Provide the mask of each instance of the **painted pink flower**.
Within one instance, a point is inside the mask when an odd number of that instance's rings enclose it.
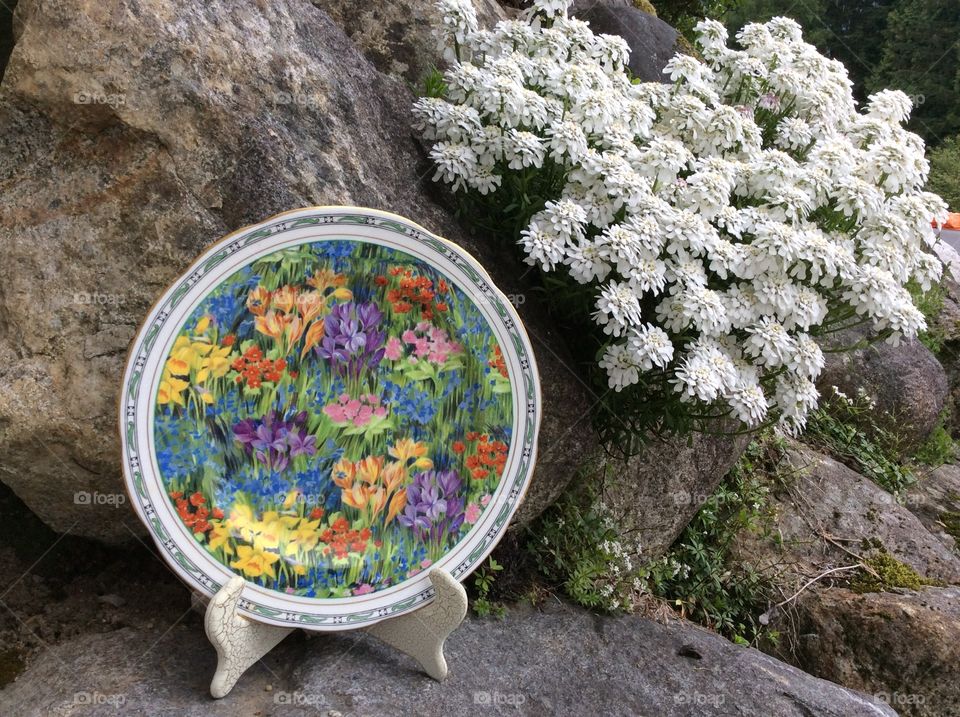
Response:
[[[465,510],[465,517],[464,519],[465,523],[472,525],[476,523],[481,514],[481,507],[475,503],[470,503]]]
[[[368,405],[364,405],[359,408],[356,415],[353,419],[354,424],[359,427],[369,423],[373,415],[373,408]]]
[[[421,568],[424,569],[428,568],[432,565],[433,561],[429,559],[424,559],[421,563]]]
[[[349,421],[343,410],[343,406],[339,404],[329,404],[323,408],[323,412],[335,423],[341,423]]]
[[[390,360],[398,360],[402,355],[403,349],[403,345],[400,340],[395,337],[390,337],[387,342],[385,350],[385,357]]]
[[[344,407],[344,412],[349,420],[354,420],[359,413],[359,412],[362,405],[359,399],[351,399]]]
[[[361,584],[359,587],[353,590],[353,594],[355,596],[368,594],[374,592],[375,588],[369,584]]]
[[[484,507],[486,507],[490,502],[492,498],[493,497],[489,494],[485,494],[480,500],[480,504]]]
[[[409,359],[411,364],[416,363],[416,359],[425,359],[429,362],[439,366],[447,362],[450,356],[464,352],[461,344],[450,340],[446,331],[427,322],[421,322],[416,325],[415,330],[406,330],[401,336],[403,343],[413,348],[413,353]]]
[[[336,424],[352,424],[356,427],[363,427],[370,423],[373,417],[384,418],[387,414],[386,406],[381,405],[380,398],[373,394],[367,394],[359,398],[351,398],[349,394],[345,393],[340,395],[336,402],[329,404],[323,408],[323,412]]]

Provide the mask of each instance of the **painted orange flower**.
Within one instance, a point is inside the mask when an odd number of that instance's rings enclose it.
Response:
[[[325,306],[325,298],[317,291],[309,291],[298,295],[296,302],[298,311],[304,323],[308,323],[318,316]]]
[[[274,291],[271,297],[271,307],[282,312],[287,313],[291,312],[296,302],[297,296],[297,288],[286,285]]]
[[[271,293],[261,286],[258,286],[249,292],[246,304],[248,310],[256,316],[262,316],[266,311],[270,304]]]
[[[273,339],[277,340],[284,336],[288,320],[286,316],[275,311],[270,310],[266,315],[255,317],[255,326],[256,330]]]

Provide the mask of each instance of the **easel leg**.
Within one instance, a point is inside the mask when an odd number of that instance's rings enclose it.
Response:
[[[429,575],[437,596],[432,603],[411,613],[366,627],[367,632],[415,659],[430,677],[442,682],[448,671],[442,648],[447,637],[465,618],[467,607],[467,596],[463,586],[445,571],[435,569]],[[231,579],[210,601],[206,609],[205,622],[206,633],[218,654],[218,666],[209,691],[214,698],[221,698],[228,694],[245,671],[285,638],[293,629],[253,622],[236,614],[237,604],[245,581],[238,576]]]
[[[205,628],[208,638],[215,647],[218,657],[217,669],[210,688],[211,695],[215,698],[221,698],[228,694],[243,673],[288,635],[293,629],[252,622],[236,614],[237,603],[245,581],[238,576],[232,578],[210,601],[205,614]]]
[[[443,651],[444,642],[451,632],[460,625],[466,615],[467,597],[464,587],[447,572],[435,569],[429,575],[436,592],[436,598],[432,603],[414,612],[375,624],[367,628],[367,632],[414,658],[429,676],[440,682],[446,677],[448,670]]]

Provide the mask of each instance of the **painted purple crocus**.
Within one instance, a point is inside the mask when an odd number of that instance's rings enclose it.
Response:
[[[375,369],[382,360],[385,349],[386,332],[381,326],[384,315],[375,302],[346,302],[333,307],[324,322],[324,337],[315,350],[320,357],[328,360],[335,371],[343,375],[357,377],[365,369]]]
[[[287,467],[290,458],[300,455],[314,455],[316,451],[316,437],[307,434],[305,427],[307,416],[305,411],[300,412],[285,420],[278,417],[276,411],[272,410],[259,419],[245,419],[234,425],[233,430],[235,438],[243,447],[248,456],[252,456],[259,462],[273,471],[281,471]]]
[[[315,455],[317,451],[316,444],[316,437],[312,435],[308,435],[303,429],[289,433],[287,437],[291,457],[295,457],[299,455],[310,456]]]
[[[460,529],[465,517],[464,498],[458,494],[463,484],[457,472],[452,470],[444,471],[431,470],[417,473],[407,491],[407,504],[403,512],[398,517],[398,522],[405,527],[412,528],[417,538],[422,541],[437,544],[443,542],[447,536],[455,534]]]

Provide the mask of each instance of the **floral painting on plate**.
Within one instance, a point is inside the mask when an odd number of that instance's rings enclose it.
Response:
[[[500,483],[510,446],[513,421],[511,386],[499,344],[474,301],[434,267],[405,252],[373,243],[333,239],[297,245],[261,257],[221,280],[201,301],[178,332],[163,365],[154,411],[153,437],[164,490],[184,526],[214,559],[255,584],[286,594],[323,599],[363,595],[403,583],[453,548],[480,518]]]

